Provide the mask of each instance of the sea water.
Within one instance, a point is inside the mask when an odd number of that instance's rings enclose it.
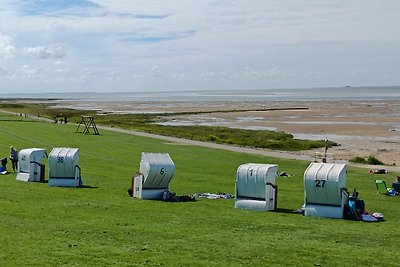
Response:
[[[168,91],[128,92],[74,92],[64,93],[58,92],[36,93],[22,93],[8,94],[6,98],[27,98],[50,99],[68,100],[89,101],[169,101],[177,102],[204,101],[310,101],[333,100],[400,100],[400,86],[389,86],[385,87],[381,86],[369,87],[334,87],[312,88],[284,89],[253,89],[231,90],[187,91]]]

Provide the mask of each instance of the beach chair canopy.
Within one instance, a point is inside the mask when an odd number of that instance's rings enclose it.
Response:
[[[160,199],[162,194],[165,190],[169,190],[169,184],[174,174],[175,170],[175,165],[168,153],[152,153],[142,152],[141,158],[139,172],[134,178],[132,191],[134,197],[145,199]]]
[[[326,217],[339,218],[343,218],[343,213],[344,205],[347,200],[347,194],[344,194],[344,190],[346,185],[346,164],[322,163],[311,163],[306,170],[304,174],[305,205],[305,216],[312,216]]]
[[[18,169],[16,179],[20,181],[35,181],[37,182],[44,181],[45,166],[42,163],[44,158],[47,158],[47,154],[44,148],[29,148],[27,149],[23,149],[19,151],[18,156]]]
[[[73,148],[60,147],[56,148],[53,148],[49,155],[49,186],[55,186],[76,187],[82,185],[81,173],[81,169],[79,165],[79,148]]]
[[[175,166],[173,161],[168,153],[142,153],[139,171],[144,177],[143,184],[143,188],[162,188],[160,189],[168,188],[170,182],[175,171]]]
[[[236,183],[235,206],[237,208],[265,211],[274,210],[276,207],[276,192],[277,194],[276,180],[278,169],[278,165],[266,164],[259,164],[249,163],[238,166],[236,177]]]

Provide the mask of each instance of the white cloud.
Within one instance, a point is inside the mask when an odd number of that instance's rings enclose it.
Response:
[[[50,47],[38,46],[36,47],[27,47],[23,48],[23,53],[34,56],[35,57],[40,59],[57,58],[62,58],[67,54],[61,46]]]
[[[6,70],[2,67],[0,65],[0,79],[5,77],[6,73]]]
[[[112,81],[119,81],[121,79],[120,74],[118,71],[115,71],[114,70],[110,71],[107,75],[107,80]]]
[[[10,57],[14,55],[17,50],[15,46],[13,45],[13,41],[11,37],[11,36],[4,34],[0,32],[0,56],[6,57]]]
[[[243,76],[250,79],[275,79],[283,76],[284,75],[284,71],[281,70],[277,67],[273,67],[267,70],[255,70],[247,66]]]
[[[66,73],[70,72],[70,69],[68,68],[56,68],[55,71],[57,73]]]
[[[32,67],[27,65],[23,65],[21,69],[19,71],[19,76],[21,79],[28,80],[35,79],[39,77],[40,73],[40,69],[38,68]]]

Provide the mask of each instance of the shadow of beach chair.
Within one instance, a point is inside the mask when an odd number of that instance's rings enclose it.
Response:
[[[307,216],[326,217],[333,218],[344,218],[344,208],[348,200],[348,195],[345,189],[346,183],[346,164],[320,163],[311,163],[304,173],[305,206],[304,214]]]
[[[251,163],[240,165],[237,170],[236,181],[235,208],[262,211],[271,211],[276,209],[277,205],[277,188],[276,181],[278,166],[269,164],[254,164]]]
[[[169,191],[169,184],[175,171],[175,167],[174,163],[168,153],[142,153],[139,171],[137,175],[133,177],[132,189],[133,197],[144,199],[152,199],[154,200],[161,199],[163,192]]]

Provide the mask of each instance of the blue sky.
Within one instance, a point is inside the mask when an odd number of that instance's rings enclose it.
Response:
[[[1,0],[0,5],[0,92],[58,92],[89,91],[102,92],[125,91],[211,90],[291,88],[337,86],[400,85],[400,30],[400,0],[332,0],[328,1],[312,0],[201,0],[130,0]]]

